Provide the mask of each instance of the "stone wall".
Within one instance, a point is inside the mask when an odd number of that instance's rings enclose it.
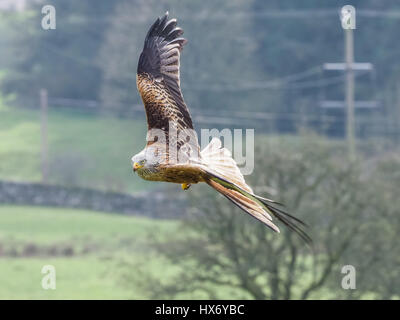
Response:
[[[73,208],[79,208],[114,213],[140,215],[155,218],[175,218],[181,216],[183,212],[177,208],[185,208],[184,200],[178,193],[174,199],[170,194],[166,194],[162,192],[151,192],[132,195],[112,192],[104,192],[91,189],[79,188],[73,188],[49,185],[29,183],[20,183],[0,181],[0,204],[8,204],[46,206]]]

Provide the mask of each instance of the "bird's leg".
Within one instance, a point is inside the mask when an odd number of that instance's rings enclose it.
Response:
[[[182,184],[181,185],[182,189],[185,190],[189,189],[191,185],[192,184],[184,183]]]

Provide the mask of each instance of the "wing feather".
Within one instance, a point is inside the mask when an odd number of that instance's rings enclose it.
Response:
[[[162,18],[158,18],[150,28],[145,39],[143,51],[140,56],[137,71],[137,86],[145,106],[148,128],[148,130],[155,129],[162,129],[165,135],[167,146],[167,159],[174,158],[168,153],[174,152],[178,155],[182,146],[186,144],[189,147],[185,153],[194,157],[199,155],[200,150],[189,111],[184,101],[180,86],[180,54],[187,39],[182,38],[183,30],[177,26],[176,19],[168,20],[168,11]],[[175,127],[177,139],[174,139],[169,136],[170,128],[171,123]],[[176,145],[176,149],[168,147],[172,144]],[[149,140],[148,144],[153,143]]]
[[[140,56],[137,71],[137,81],[138,89],[144,102],[147,116],[148,128],[167,129],[169,121],[176,122],[180,119],[181,124],[177,129],[193,129],[192,120],[188,109],[184,101],[180,86],[180,54],[187,39],[181,38],[183,30],[177,26],[176,18],[168,21],[168,11],[162,18],[158,18],[148,31],[145,41],[143,50]]]

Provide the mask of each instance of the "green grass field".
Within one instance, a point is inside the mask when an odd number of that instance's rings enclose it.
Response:
[[[50,182],[55,184],[76,185],[94,188],[130,192],[154,187],[133,175],[130,162],[131,156],[141,150],[145,143],[146,126],[144,119],[124,119],[87,113],[50,109],[48,117],[48,126]],[[41,176],[40,161],[40,115],[38,111],[0,106],[0,179],[18,181],[40,181]]]
[[[145,218],[90,212],[91,211],[34,207],[0,206],[0,299],[141,299],[148,298],[148,293],[135,285],[135,265],[144,265],[148,271],[156,276],[164,276],[175,269],[153,253],[147,244],[148,238],[154,236],[166,238],[175,233],[179,223],[172,221],[153,220]],[[56,269],[56,290],[44,290],[41,286],[42,276],[41,270],[44,265],[53,265]],[[129,275],[129,281],[125,280]]]
[[[169,283],[180,267],[159,256],[149,244],[152,238],[169,241],[182,232],[179,222],[170,220],[155,220],[146,218],[93,212],[92,211],[52,208],[13,206],[0,205],[0,299],[147,299],[155,297],[143,285],[143,276],[149,276],[161,283]],[[250,295],[239,288],[231,288],[209,283],[208,287],[216,289],[219,299],[251,299]],[[53,265],[56,270],[56,290],[44,290],[41,284],[44,276],[41,272],[44,265]],[[326,287],[310,296],[314,299],[336,299],[336,294]],[[181,299],[207,299],[202,290],[183,294],[176,296]],[[363,299],[370,299],[375,296],[371,293],[363,296]],[[161,299],[169,298],[161,295]],[[307,276],[303,281],[308,282]],[[295,288],[295,295],[299,288]]]

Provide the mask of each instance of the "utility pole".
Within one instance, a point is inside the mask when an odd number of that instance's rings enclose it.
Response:
[[[44,184],[48,182],[48,143],[47,124],[48,118],[47,120],[48,106],[48,94],[46,89],[41,89],[39,94],[40,96],[41,130],[41,160],[42,182]]]
[[[398,83],[396,88],[397,94],[396,96],[397,114],[395,125],[398,127],[400,127],[400,83]]]
[[[326,108],[346,108],[346,137],[348,149],[349,159],[354,161],[356,152],[355,121],[355,109],[360,108],[374,108],[378,107],[377,101],[355,101],[355,78],[354,71],[360,70],[369,71],[373,71],[374,67],[371,63],[354,63],[354,46],[353,29],[355,29],[355,9],[351,6],[344,6],[342,9],[342,17],[341,19],[345,37],[344,45],[345,45],[345,63],[326,63],[322,66],[324,70],[329,70],[342,71],[346,72],[345,91],[345,101],[332,101],[327,100],[321,102],[321,107]]]
[[[345,51],[346,73],[346,90],[345,94],[346,98],[347,113],[346,122],[346,134],[348,145],[348,151],[350,159],[353,160],[355,157],[355,135],[354,131],[355,127],[354,110],[354,74],[353,70],[354,56],[354,47],[353,30],[349,28],[344,30],[345,34]]]

